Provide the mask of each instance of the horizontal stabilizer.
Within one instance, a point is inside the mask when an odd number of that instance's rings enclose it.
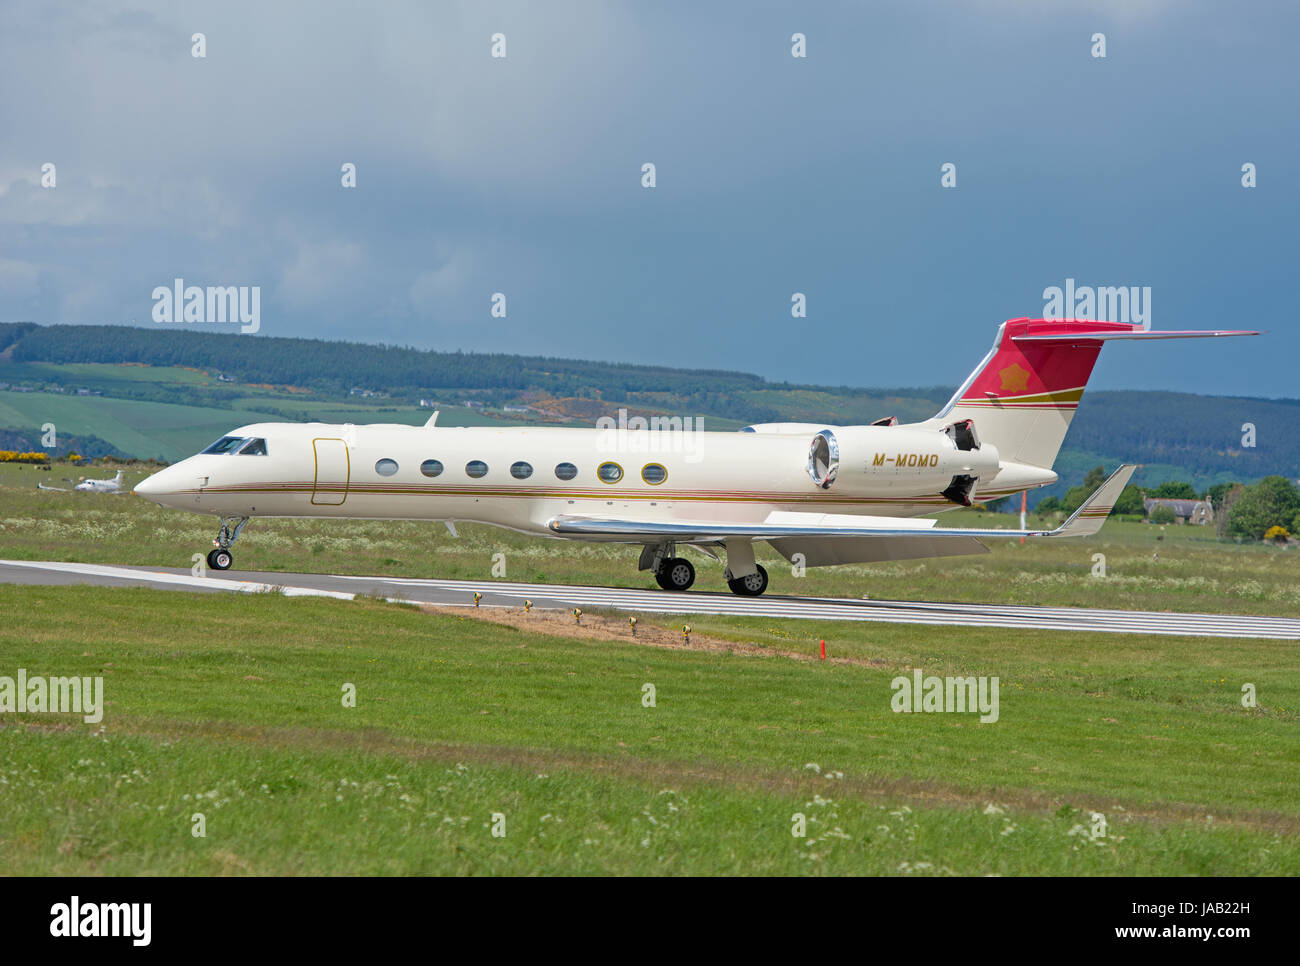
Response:
[[[1177,330],[1159,331],[1145,330],[1123,331],[1084,331],[1064,333],[1048,334],[1025,334],[1011,336],[1013,342],[1066,342],[1080,340],[1121,340],[1231,337],[1260,335],[1261,331],[1245,330]]]

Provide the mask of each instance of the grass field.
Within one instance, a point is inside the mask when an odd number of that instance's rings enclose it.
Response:
[[[103,588],[0,587],[0,674],[103,675],[107,708],[98,726],[71,715],[0,714],[0,868],[19,874],[478,873],[1295,874],[1300,863],[1300,681],[1294,643],[744,619],[691,615],[697,647],[669,650],[632,642],[625,632],[577,639],[383,603]],[[1282,614],[1300,614],[1295,551],[1215,542],[1203,529],[1109,522],[1096,539],[998,544],[984,557],[811,570],[801,579],[769,553],[773,592]],[[256,520],[236,547],[238,568],[490,579],[493,553],[506,553],[507,579],[650,586],[629,548],[545,541],[466,524],[455,539],[439,525],[401,522]],[[184,566],[210,543],[215,521],[134,498],[36,490],[110,472],[59,464],[50,471],[0,464],[0,557]],[[999,721],[981,725],[974,714],[894,714],[890,681],[919,667],[927,674],[998,677]],[[719,566],[697,555],[700,588],[722,589]],[[988,525],[990,515],[958,511],[944,522]],[[678,627],[681,618],[645,616],[641,627]],[[1092,577],[1093,553],[1106,554],[1107,577]],[[1241,687],[1255,686],[1259,707],[1242,708]],[[342,707],[341,687],[356,685],[357,707]],[[656,707],[641,706],[644,684],[655,685]],[[204,815],[206,837],[191,835],[195,813]],[[823,636],[832,660],[810,660]],[[791,835],[795,814],[805,816],[806,836]],[[491,835],[495,815],[504,816],[505,837]],[[728,653],[726,641],[763,656]]]
[[[107,706],[97,726],[72,715],[0,715],[0,866],[10,873],[887,873],[1286,874],[1300,868],[1300,750],[1293,646],[1286,644],[861,625],[833,627],[834,661],[797,660],[777,652],[809,650],[824,627],[696,617],[694,625],[772,650],[770,657],[644,647],[626,640],[572,640],[394,605],[261,595],[197,595],[130,589],[0,587],[2,673],[102,675]],[[893,714],[890,680],[916,666],[935,674],[995,675],[1002,681],[999,721],[980,725],[972,714]],[[1238,700],[1245,681],[1257,687],[1260,707],[1246,711]],[[356,685],[356,707],[343,707],[343,685]],[[656,687],[656,707],[642,706],[646,683]],[[792,835],[796,813],[805,816],[806,837]],[[190,834],[201,813],[207,836]]]
[[[1218,542],[1204,527],[1160,526],[1111,520],[1097,536],[1080,540],[992,541],[989,555],[808,570],[797,578],[782,557],[760,547],[760,559],[772,574],[770,593],[954,601],[970,601],[1300,616],[1300,553],[1292,549]],[[505,553],[506,579],[653,588],[653,579],[635,569],[638,548],[535,539],[484,526],[460,525],[455,539],[439,524],[390,521],[256,520],[251,523],[235,548],[237,569],[318,572],[491,580],[494,553]],[[59,464],[51,472],[0,464],[0,557],[190,567],[193,552],[206,552],[216,531],[215,518],[162,509],[137,497],[39,491],[35,483],[67,487],[82,475],[109,476],[109,472]],[[941,515],[945,525],[1015,525],[1012,515],[959,511]],[[721,565],[689,549],[698,571],[697,588],[725,591]],[[1106,577],[1093,577],[1097,553],[1105,554]],[[126,474],[131,485],[148,473],[142,469]]]

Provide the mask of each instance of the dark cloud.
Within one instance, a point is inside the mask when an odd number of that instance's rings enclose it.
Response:
[[[1274,330],[1253,344],[1109,350],[1097,378],[1103,384],[1294,396],[1285,368],[1263,363],[1295,354],[1287,293],[1295,258],[1297,124],[1296,11],[1279,2],[1232,14],[1210,3],[1029,4],[991,1],[939,4],[697,5],[484,3],[288,4],[49,3],[8,11],[0,60],[0,318],[74,322],[147,321],[152,289],[171,280],[263,287],[263,332],[754,370],[788,380],[877,385],[956,383],[987,344],[999,319],[1042,312],[1044,287],[1063,284],[1151,286],[1155,327],[1258,325]],[[958,188],[939,188],[940,164],[958,164]],[[1240,164],[1258,164],[1259,188],[1240,188]],[[807,293],[809,318],[790,318],[790,294]],[[808,59],[788,56],[793,31],[808,35]],[[38,187],[42,163],[57,164],[58,188]],[[1107,33],[1107,59],[1088,56],[1093,32]],[[490,319],[490,297],[507,294],[508,318]],[[489,57],[490,35],[506,34],[508,58]],[[339,186],[342,163],[357,164],[358,188]],[[639,186],[644,161],[657,164],[658,188]],[[190,57],[192,33],[206,34],[208,58]]]

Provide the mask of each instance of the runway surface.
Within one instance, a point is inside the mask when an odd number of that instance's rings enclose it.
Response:
[[[742,598],[729,594],[497,582],[230,571],[199,577],[184,569],[49,562],[0,560],[0,583],[138,586],[201,592],[263,592],[276,589],[288,596],[325,596],[348,600],[360,594],[435,605],[472,605],[475,591],[482,593],[481,607],[520,607],[526,599],[543,609],[603,608],[642,613],[759,616],[789,619],[851,621],[1165,635],[1300,640],[1300,619],[1050,607],[774,596]]]

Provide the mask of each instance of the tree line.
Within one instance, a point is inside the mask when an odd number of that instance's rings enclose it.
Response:
[[[1112,511],[1118,516],[1147,517],[1153,524],[1175,523],[1175,513],[1166,505],[1156,505],[1148,515],[1145,504],[1146,498],[1208,501],[1213,511],[1216,530],[1220,536],[1249,540],[1285,540],[1292,534],[1300,533],[1300,490],[1291,479],[1278,475],[1269,475],[1251,485],[1236,482],[1218,483],[1198,493],[1191,483],[1184,481],[1166,481],[1155,487],[1142,488],[1130,483],[1122,492]],[[1083,484],[1070,488],[1062,498],[1048,497],[1040,501],[1035,509],[1035,513],[1072,513],[1104,482],[1108,475],[1104,466],[1099,465],[1088,473]]]

